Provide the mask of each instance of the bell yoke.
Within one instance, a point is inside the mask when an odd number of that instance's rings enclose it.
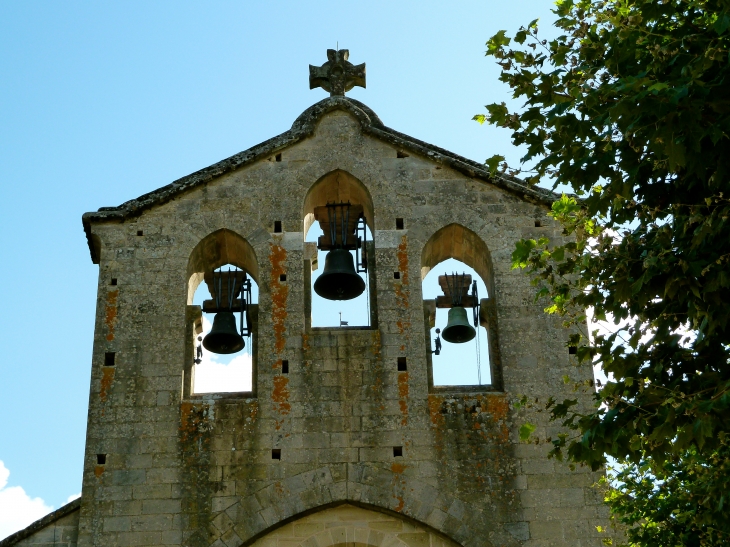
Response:
[[[331,203],[314,209],[315,219],[319,221],[324,234],[319,237],[317,245],[319,249],[328,251],[323,272],[314,283],[314,291],[320,296],[329,300],[348,300],[358,297],[365,289],[365,282],[359,274],[367,271],[366,243],[366,224],[362,206],[348,203]],[[355,258],[350,251],[355,251]],[[357,257],[357,269],[355,262]]]
[[[468,342],[475,338],[479,315],[479,302],[476,279],[472,282],[471,275],[453,273],[449,275],[445,274],[437,278],[445,296],[440,296],[435,300],[438,308],[449,308],[448,322],[441,335],[446,342],[455,343],[463,343]],[[473,311],[473,320],[474,326],[470,325],[465,307],[471,307]],[[468,293],[471,286],[471,294]]]
[[[211,330],[202,341],[202,345],[209,351],[219,354],[230,354],[240,352],[245,346],[244,336],[250,336],[250,322],[248,310],[248,306],[251,302],[251,283],[244,271],[230,269],[226,271],[215,271],[205,274],[204,279],[209,290],[214,299],[204,301],[202,310],[208,313],[216,313]],[[240,330],[237,326],[234,312],[240,312]]]

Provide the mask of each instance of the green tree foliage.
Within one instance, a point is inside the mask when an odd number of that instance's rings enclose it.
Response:
[[[553,455],[599,468],[607,455],[632,464],[623,477],[632,488],[651,475],[677,487],[687,482],[679,475],[697,476],[717,454],[726,454],[730,419],[730,58],[730,2],[726,0],[642,0],[558,1],[556,25],[563,34],[552,41],[541,40],[536,20],[509,38],[504,30],[489,39],[487,55],[495,57],[502,70],[500,79],[511,87],[515,98],[526,100],[523,108],[512,112],[504,103],[487,105],[487,113],[474,119],[512,130],[512,143],[526,147],[522,173],[531,184],[546,180],[572,187],[577,197],[565,196],[553,205],[552,216],[562,224],[568,243],[539,240],[520,240],[513,255],[514,266],[528,269],[538,287],[538,297],[550,299],[546,311],[563,315],[567,325],[584,325],[586,308],[593,308],[596,319],[614,324],[612,331],[572,337],[581,365],[599,364],[610,381],[597,392],[594,412],[578,413],[574,399],[549,405],[553,416],[575,432],[553,440]],[[727,480],[706,484],[708,496],[727,495]],[[492,173],[508,170],[502,156],[486,160]]]
[[[725,439],[716,450],[704,454],[695,449],[688,450],[679,458],[666,460],[660,464],[649,460],[622,466],[611,477],[614,487],[608,489],[608,502],[617,518],[627,527],[629,539],[637,546],[685,547],[727,545],[730,541],[730,525],[727,521],[730,501],[730,444]]]

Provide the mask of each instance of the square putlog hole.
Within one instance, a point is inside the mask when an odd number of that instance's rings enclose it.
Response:
[[[277,162],[281,162],[282,160],[282,154],[280,153],[275,155],[275,161]]]
[[[403,450],[402,446],[394,446],[393,449],[393,456],[396,457],[403,457]]]
[[[105,454],[98,454],[96,455],[97,461],[97,465],[105,465],[106,463],[107,455]]]
[[[289,365],[288,360],[282,360],[282,365],[281,370],[282,374],[288,374],[289,372]]]
[[[286,282],[287,278],[286,274],[280,274],[279,279],[280,282]]]
[[[278,221],[278,220],[274,222],[274,233],[282,233],[282,221]]]
[[[394,272],[393,276],[395,280],[399,280],[401,277],[400,272]]]
[[[281,460],[281,449],[272,449],[272,459],[275,460]]]
[[[537,228],[542,227],[542,224],[540,220],[535,220],[534,222],[534,226]]]
[[[117,278],[111,278],[111,282],[109,283],[113,286],[116,286],[117,284],[117,280],[118,282]]]
[[[143,236],[144,234],[143,230],[138,230],[137,232],[137,236]]]
[[[407,362],[406,357],[398,357],[397,362],[397,370],[400,371],[407,371]]]
[[[396,230],[403,230],[404,228],[404,219],[402,218],[396,218]]]
[[[111,367],[115,366],[115,352],[105,352],[104,366]]]
[[[577,347],[573,346],[571,346],[567,349],[569,349],[569,355],[576,355],[577,353]]]

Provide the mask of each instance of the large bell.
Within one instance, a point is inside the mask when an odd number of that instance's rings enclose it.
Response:
[[[467,313],[464,307],[456,306],[449,309],[448,320],[447,326],[443,330],[441,335],[444,340],[451,343],[464,343],[473,339],[476,335],[476,330],[471,325],[468,320]]]
[[[365,283],[355,270],[353,255],[345,249],[333,249],[326,255],[323,273],[319,277],[314,284],[314,290],[319,296],[331,300],[347,300],[355,298],[364,292]]]
[[[240,351],[245,347],[245,342],[238,330],[233,312],[227,311],[223,311],[217,313],[214,319],[212,329],[203,339],[202,344],[208,351],[218,354],[232,354]]]

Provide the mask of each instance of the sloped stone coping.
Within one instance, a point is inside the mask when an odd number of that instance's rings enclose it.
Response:
[[[15,533],[0,541],[0,547],[9,547],[41,530],[56,521],[80,509],[81,498],[77,498],[49,514],[34,522],[27,527]]]
[[[99,251],[93,242],[90,225],[94,222],[115,221],[119,222],[139,215],[146,210],[169,201],[182,193],[199,186],[236,169],[272,155],[312,135],[319,119],[333,110],[344,110],[352,114],[359,122],[364,133],[458,171],[470,177],[491,183],[527,201],[549,207],[559,196],[551,191],[530,185],[515,177],[504,175],[492,176],[484,165],[386,127],[375,113],[364,104],[351,98],[335,96],[324,99],[305,110],[295,121],[290,130],[221,161],[177,180],[165,186],[115,207],[102,207],[98,211],[85,213],[82,220],[93,263],[99,263]]]

